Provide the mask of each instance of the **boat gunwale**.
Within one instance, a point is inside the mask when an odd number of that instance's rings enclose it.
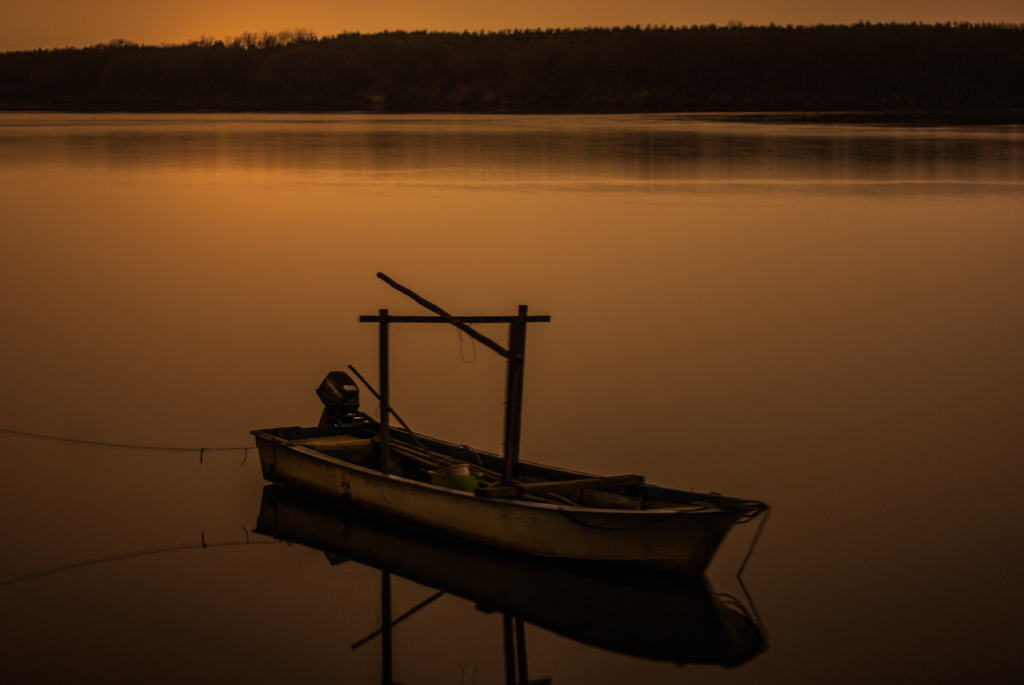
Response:
[[[360,472],[367,475],[392,481],[399,485],[421,487],[446,494],[471,498],[475,501],[486,501],[497,505],[563,512],[571,512],[575,514],[654,515],[668,517],[682,515],[740,513],[743,518],[748,519],[768,506],[756,500],[744,500],[708,493],[707,497],[725,501],[720,504],[706,500],[700,500],[692,505],[646,509],[622,509],[553,504],[498,497],[483,498],[467,491],[439,486],[368,468],[297,443],[270,432],[290,429],[295,427],[251,430],[253,436],[264,439],[288,449],[323,460],[342,468]],[[596,475],[521,460],[525,465],[554,470],[571,476],[600,477]],[[693,494],[685,491],[646,484],[626,487],[648,488],[685,494]],[[431,441],[455,447],[455,444],[429,437]],[[496,455],[478,450],[473,450],[487,456],[501,458]],[[650,493],[651,497],[657,498],[657,493]]]

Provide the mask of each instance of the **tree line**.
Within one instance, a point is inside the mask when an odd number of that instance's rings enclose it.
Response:
[[[226,40],[203,39],[182,45],[146,46],[123,40],[82,48],[0,53],[0,107],[88,111],[339,111],[372,109],[394,111],[553,111],[600,112],[772,111],[1009,111],[1024,110],[1024,24],[875,24],[860,25],[631,27],[483,32],[417,32],[347,33],[321,38],[307,31],[249,34]]]

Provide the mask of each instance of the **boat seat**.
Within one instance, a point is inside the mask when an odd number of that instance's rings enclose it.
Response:
[[[330,435],[299,439],[291,441],[297,445],[301,445],[317,451],[324,451],[342,449],[365,447],[371,447],[371,440],[359,438],[347,435]]]
[[[293,440],[293,444],[308,448],[335,458],[355,464],[372,468],[378,468],[379,460],[375,446],[371,440],[359,438],[348,435],[329,435]]]

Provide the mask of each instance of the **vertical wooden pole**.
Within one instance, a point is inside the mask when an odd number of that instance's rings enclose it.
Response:
[[[503,614],[503,626],[504,648],[506,679],[506,685],[516,685],[516,658],[514,640],[513,617],[509,614]]]
[[[528,670],[525,634],[525,624],[523,620],[517,617],[515,621],[518,670],[518,676],[520,685],[529,685]]]
[[[390,414],[389,367],[389,332],[388,309],[380,309],[379,336],[379,358],[380,368],[379,372],[380,416],[380,466],[383,473],[390,473],[390,465],[389,434]]]
[[[522,414],[526,333],[526,320],[528,308],[526,305],[519,305],[518,319],[510,324],[509,343],[509,353],[507,373],[504,448],[504,470],[503,485],[511,485],[516,473],[519,456]]]
[[[382,630],[382,685],[392,685],[393,680],[392,661],[391,588],[391,574],[382,571],[381,598],[382,608],[381,612]]]

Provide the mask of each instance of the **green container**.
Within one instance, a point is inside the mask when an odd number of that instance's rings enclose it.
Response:
[[[433,485],[470,492],[475,492],[479,482],[480,473],[471,473],[465,476],[451,476],[439,471],[430,471],[431,481]]]

